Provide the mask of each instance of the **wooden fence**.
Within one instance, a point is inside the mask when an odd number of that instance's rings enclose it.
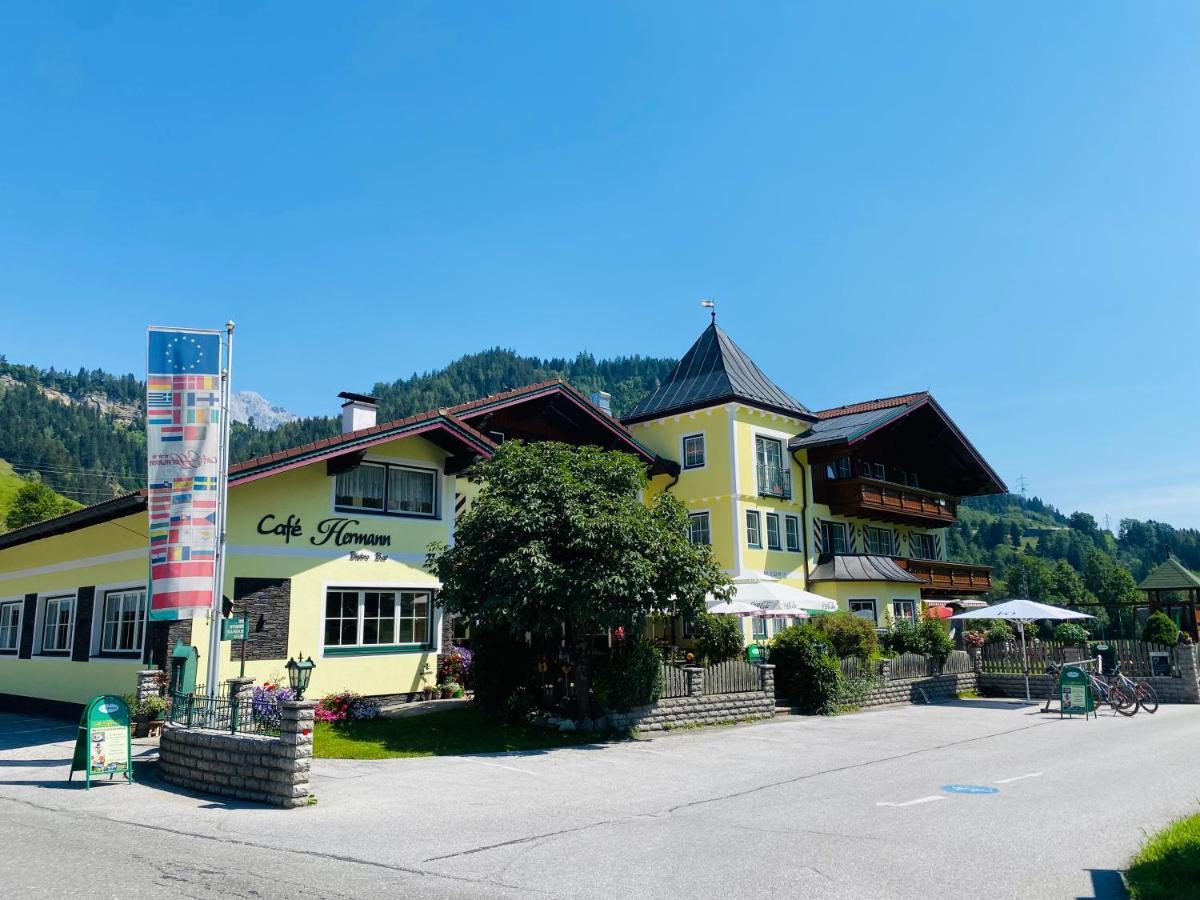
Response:
[[[965,651],[957,650],[951,652],[944,662],[942,669],[942,674],[963,674],[973,672],[973,665],[970,654]]]
[[[756,667],[742,660],[731,660],[709,666],[704,669],[704,694],[709,695],[760,690],[761,684],[760,673]]]
[[[665,698],[673,698],[688,696],[687,676],[683,669],[664,663],[661,665],[662,687],[660,697]]]
[[[970,655],[964,651],[953,651],[939,667],[937,658],[916,654],[903,654],[888,661],[889,680],[920,678],[941,674],[959,674],[973,672],[973,667]],[[882,676],[884,669],[884,660],[875,660],[865,661],[857,657],[845,657],[840,659],[842,675],[847,678],[855,678],[867,676]]]
[[[1174,647],[1132,640],[1107,640],[1102,642],[1110,647],[1110,651],[1099,654],[1104,658],[1105,671],[1109,671],[1112,662],[1121,661],[1123,673],[1136,677],[1148,677],[1154,675],[1180,677]]]
[[[1107,671],[1117,659],[1123,663],[1123,672],[1134,677],[1145,677],[1153,675],[1179,676],[1174,648],[1135,640],[1110,640],[1099,642],[1108,646],[1110,650],[1097,652],[1103,659]],[[1042,674],[1049,663],[1061,664],[1087,658],[1091,651],[1085,646],[1046,641],[1030,641],[1027,645],[1030,673]],[[1024,666],[1020,641],[996,642],[985,645],[982,651],[982,670],[986,673],[1021,674]]]

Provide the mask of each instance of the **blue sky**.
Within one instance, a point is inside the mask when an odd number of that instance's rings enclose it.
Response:
[[[841,4],[573,3],[144,4],[89,2],[9,7],[0,30],[0,350],[15,362],[142,372],[146,323],[211,326],[238,321],[236,383],[306,415],[335,411],[335,393],[437,367],[464,353],[498,345],[543,355],[681,354],[706,323],[697,300],[716,296],[722,325],[783,386],[812,408],[930,388],[1005,478],[1063,507],[1200,527],[1198,388],[1200,285],[1200,8],[1188,3]]]

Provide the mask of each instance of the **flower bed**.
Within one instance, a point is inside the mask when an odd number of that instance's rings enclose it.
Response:
[[[370,719],[377,717],[380,712],[379,704],[375,701],[350,691],[341,691],[322,698],[317,704],[314,715],[318,722],[337,723],[346,721]]]

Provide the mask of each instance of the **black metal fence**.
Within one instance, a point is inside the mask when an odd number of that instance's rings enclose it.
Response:
[[[170,723],[190,729],[200,729],[245,734],[279,735],[281,727],[281,716],[278,702],[270,701],[256,703],[252,698],[234,699],[228,696],[213,696],[205,694],[173,694],[169,718]]]

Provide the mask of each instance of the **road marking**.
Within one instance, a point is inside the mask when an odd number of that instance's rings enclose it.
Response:
[[[949,793],[977,795],[991,795],[999,793],[999,789],[991,786],[983,785],[953,784],[942,786],[942,790]]]
[[[1030,773],[1023,775],[1005,779],[1000,779],[995,782],[998,784],[1007,784],[1024,779],[1040,777],[1043,773],[1041,772],[1037,772],[1033,773]]]
[[[891,802],[877,802],[876,806],[885,807],[904,807],[932,802],[945,800],[945,797],[938,795],[929,796],[909,801],[897,803]]]
[[[468,759],[466,761],[481,765],[494,767],[537,777],[538,773],[518,768],[495,763],[488,762],[480,760]]]

